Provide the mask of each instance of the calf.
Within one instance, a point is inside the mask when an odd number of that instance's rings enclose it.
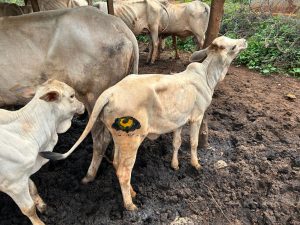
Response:
[[[23,214],[27,216],[34,225],[40,225],[44,224],[38,217],[36,213],[36,207],[41,212],[45,211],[46,205],[39,195],[37,189],[30,176],[39,170],[48,161],[37,154],[41,151],[52,151],[58,140],[58,133],[64,133],[70,128],[72,116],[76,113],[82,114],[84,111],[84,105],[76,99],[74,89],[64,83],[54,80],[49,80],[38,88],[34,97],[27,105],[19,110],[15,111],[0,110],[0,191],[4,192],[10,196],[20,208]]]
[[[177,158],[178,150],[181,144],[181,129],[186,123],[190,122],[191,165],[197,169],[201,168],[197,156],[197,150],[199,130],[204,114],[211,102],[214,90],[218,82],[223,80],[231,62],[238,54],[241,50],[246,48],[247,44],[245,39],[231,39],[223,36],[214,40],[212,44],[206,49],[193,53],[190,59],[193,63],[189,64],[185,71],[172,75],[148,74],[150,75],[130,75],[125,78],[115,85],[103,92],[96,102],[88,123],[82,135],[72,148],[66,154],[50,153],[40,153],[44,157],[57,160],[66,158],[78,146],[91,130],[99,115],[101,119],[112,134],[115,146],[114,158],[113,162],[121,187],[124,202],[126,209],[131,210],[137,209],[132,200],[135,194],[130,183],[132,169],[134,165],[138,148],[143,140],[147,137],[153,139],[164,133],[173,132],[173,147],[174,151],[171,165],[174,169],[178,169],[178,160]],[[201,64],[197,62],[204,60]]]

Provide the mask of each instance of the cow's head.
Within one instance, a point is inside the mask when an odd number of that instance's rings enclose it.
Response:
[[[198,51],[194,52],[190,58],[191,63],[192,62],[201,62],[205,60],[206,58],[211,57],[214,61],[215,65],[212,65],[216,68],[219,67],[217,68],[223,67],[222,74],[222,75],[219,80],[223,80],[227,72],[229,66],[233,59],[239,54],[241,50],[243,50],[247,48],[247,41],[244,39],[233,39],[223,36],[222,36],[215,39],[210,46],[205,49]]]
[[[62,82],[55,80],[49,80],[38,87],[34,98],[38,98],[42,100],[51,105],[53,111],[52,111],[55,115],[58,123],[57,126],[57,132],[60,133],[66,132],[70,128],[72,119],[75,113],[81,114],[84,113],[84,106],[81,102],[76,99],[74,89]]]

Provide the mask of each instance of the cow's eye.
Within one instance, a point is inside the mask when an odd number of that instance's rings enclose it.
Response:
[[[75,94],[73,94],[69,97],[72,98],[76,97],[75,96]]]
[[[233,50],[236,48],[236,45],[235,45],[230,49]]]

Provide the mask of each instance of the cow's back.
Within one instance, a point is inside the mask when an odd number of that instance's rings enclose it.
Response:
[[[124,77],[129,71],[133,57],[133,45],[137,43],[132,41],[128,36],[133,35],[123,22],[119,19],[110,15],[106,15],[91,7],[83,7],[70,10],[60,10],[38,13],[11,18],[6,18],[0,19],[0,48],[2,55],[0,59],[0,106],[6,104],[25,104],[27,100],[15,94],[20,90],[25,87],[35,86],[50,78],[58,79],[67,83],[71,86],[75,88],[77,92],[83,96],[90,92],[97,97],[102,91],[115,83]]]

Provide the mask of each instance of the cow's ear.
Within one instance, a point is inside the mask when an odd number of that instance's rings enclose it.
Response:
[[[207,49],[202,49],[204,50],[197,51],[192,54],[189,60],[191,62],[202,62],[207,56]]]
[[[59,92],[55,91],[50,91],[48,92],[39,98],[47,102],[53,102],[58,100],[60,96]]]

